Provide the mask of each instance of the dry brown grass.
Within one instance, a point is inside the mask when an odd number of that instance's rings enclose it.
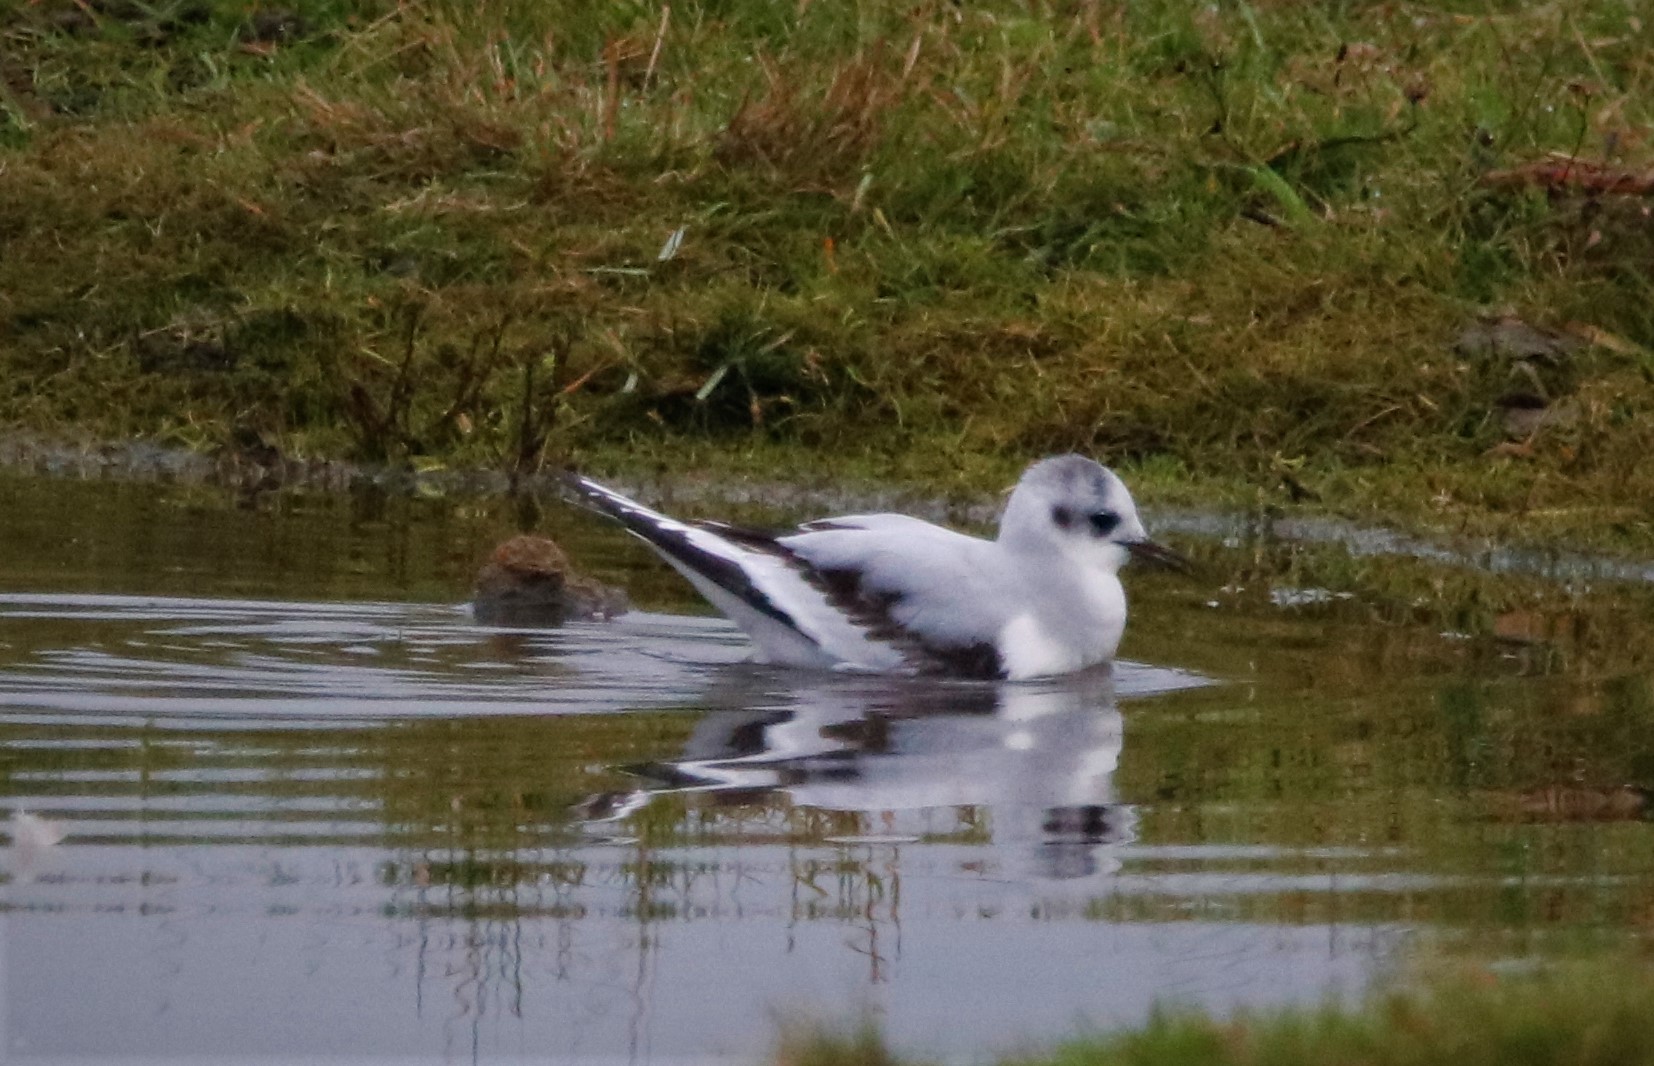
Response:
[[[298,38],[252,38],[233,12],[202,25],[102,14],[84,26],[45,2],[6,16],[6,118],[0,126],[0,413],[15,423],[142,433],[208,447],[252,434],[290,453],[350,453],[399,461],[543,463],[580,455],[695,455],[738,466],[794,448],[825,451],[840,474],[880,471],[939,482],[1003,477],[1035,453],[1075,447],[1133,467],[1152,493],[1209,492],[1276,501],[1312,495],[1341,508],[1596,537],[1596,519],[1538,518],[1563,506],[1633,509],[1604,535],[1650,543],[1649,398],[1654,377],[1653,223],[1646,197],[1480,180],[1558,151],[1634,170],[1654,151],[1654,67],[1621,7],[1502,4],[1472,12],[1393,6],[1336,13],[1289,4],[1191,10],[1174,5],[804,7],[616,5],[600,18],[569,19],[553,4],[336,6],[318,1],[297,11],[308,30]],[[1490,313],[1583,338],[1560,360],[1455,349],[1464,327]],[[1561,411],[1531,440],[1507,441],[1498,402],[1526,393]]]

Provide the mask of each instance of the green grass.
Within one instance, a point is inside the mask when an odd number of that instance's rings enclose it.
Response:
[[[1438,977],[1410,990],[1379,994],[1359,1006],[1244,1014],[1223,1022],[1193,1011],[1162,1010],[1140,1028],[1070,1042],[1045,1051],[1000,1060],[1016,1066],[1426,1066],[1631,1066],[1654,1063],[1654,983],[1644,963],[1625,960],[1562,965],[1537,975],[1498,977],[1481,970]],[[888,1050],[871,1029],[842,1036],[821,1032],[788,1040],[775,1059],[786,1066],[909,1062]]]
[[[661,4],[298,2],[280,9],[184,0],[36,0],[0,13],[0,421],[35,430],[145,436],[204,449],[271,443],[287,455],[530,468],[569,461],[819,478],[898,479],[944,489],[998,487],[1032,456],[1076,448],[1123,468],[1151,499],[1311,504],[1367,518],[1522,537],[1654,548],[1654,223],[1647,198],[1561,196],[1479,180],[1555,149],[1640,169],[1654,161],[1654,62],[1637,2],[1450,4],[773,3],[762,0]],[[1500,313],[1586,339],[1566,352],[1529,357],[1454,346],[1476,315]],[[1541,393],[1564,415],[1509,455],[1495,401],[1509,392]]]

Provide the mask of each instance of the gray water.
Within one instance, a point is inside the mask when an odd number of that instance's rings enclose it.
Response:
[[[901,1050],[968,1059],[1143,1019],[1156,1003],[1229,1011],[1352,996],[1420,955],[1456,953],[1504,963],[1646,938],[1654,865],[1645,789],[1654,785],[1654,709],[1645,631],[1616,622],[1608,655],[1582,636],[1596,616],[1576,602],[1568,640],[1486,638],[1285,583],[1247,599],[1214,590],[1221,578],[1132,580],[1134,621],[1115,670],[1041,684],[997,685],[810,675],[749,665],[743,636],[701,609],[669,570],[602,524],[557,507],[319,494],[235,498],[206,487],[0,478],[0,773],[6,809],[32,812],[68,835],[45,846],[14,813],[0,884],[0,1032],[8,1061],[345,1057],[365,1061],[762,1059],[787,1024],[876,1022]],[[476,626],[464,604],[469,575],[493,542],[533,519],[601,577],[628,585],[642,609],[617,622],[517,631]]]

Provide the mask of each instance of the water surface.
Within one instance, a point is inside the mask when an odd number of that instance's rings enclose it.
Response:
[[[1368,605],[1307,589],[1243,599],[1187,581],[1136,580],[1125,664],[1077,679],[1022,685],[898,681],[777,671],[748,664],[740,633],[703,613],[664,566],[602,525],[550,505],[533,516],[596,572],[629,585],[644,609],[616,623],[514,631],[477,627],[463,604],[469,572],[526,514],[510,504],[316,495],[231,499],[203,487],[0,479],[0,772],[5,804],[66,828],[63,844],[6,848],[0,894],[3,1047],[8,1060],[340,1055],[375,1061],[486,1061],[549,1056],[632,1063],[762,1055],[785,1019],[876,1020],[899,1047],[932,1056],[971,1057],[1143,1018],[1156,1001],[1228,1010],[1350,994],[1422,950],[1516,960],[1645,938],[1654,909],[1654,841],[1645,789],[1654,784],[1654,703],[1645,656],[1564,654],[1544,638],[1490,640],[1379,616]],[[1634,650],[1647,635],[1625,629],[1614,641]]]

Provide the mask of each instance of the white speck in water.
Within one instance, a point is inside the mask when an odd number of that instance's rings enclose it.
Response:
[[[1347,592],[1335,593],[1323,588],[1304,588],[1280,587],[1271,590],[1270,599],[1277,607],[1296,607],[1329,602],[1336,600],[1352,598],[1352,594]]]
[[[10,821],[10,833],[13,846],[26,850],[33,850],[54,846],[68,837],[67,827],[62,823],[46,819],[22,809],[13,811]]]

